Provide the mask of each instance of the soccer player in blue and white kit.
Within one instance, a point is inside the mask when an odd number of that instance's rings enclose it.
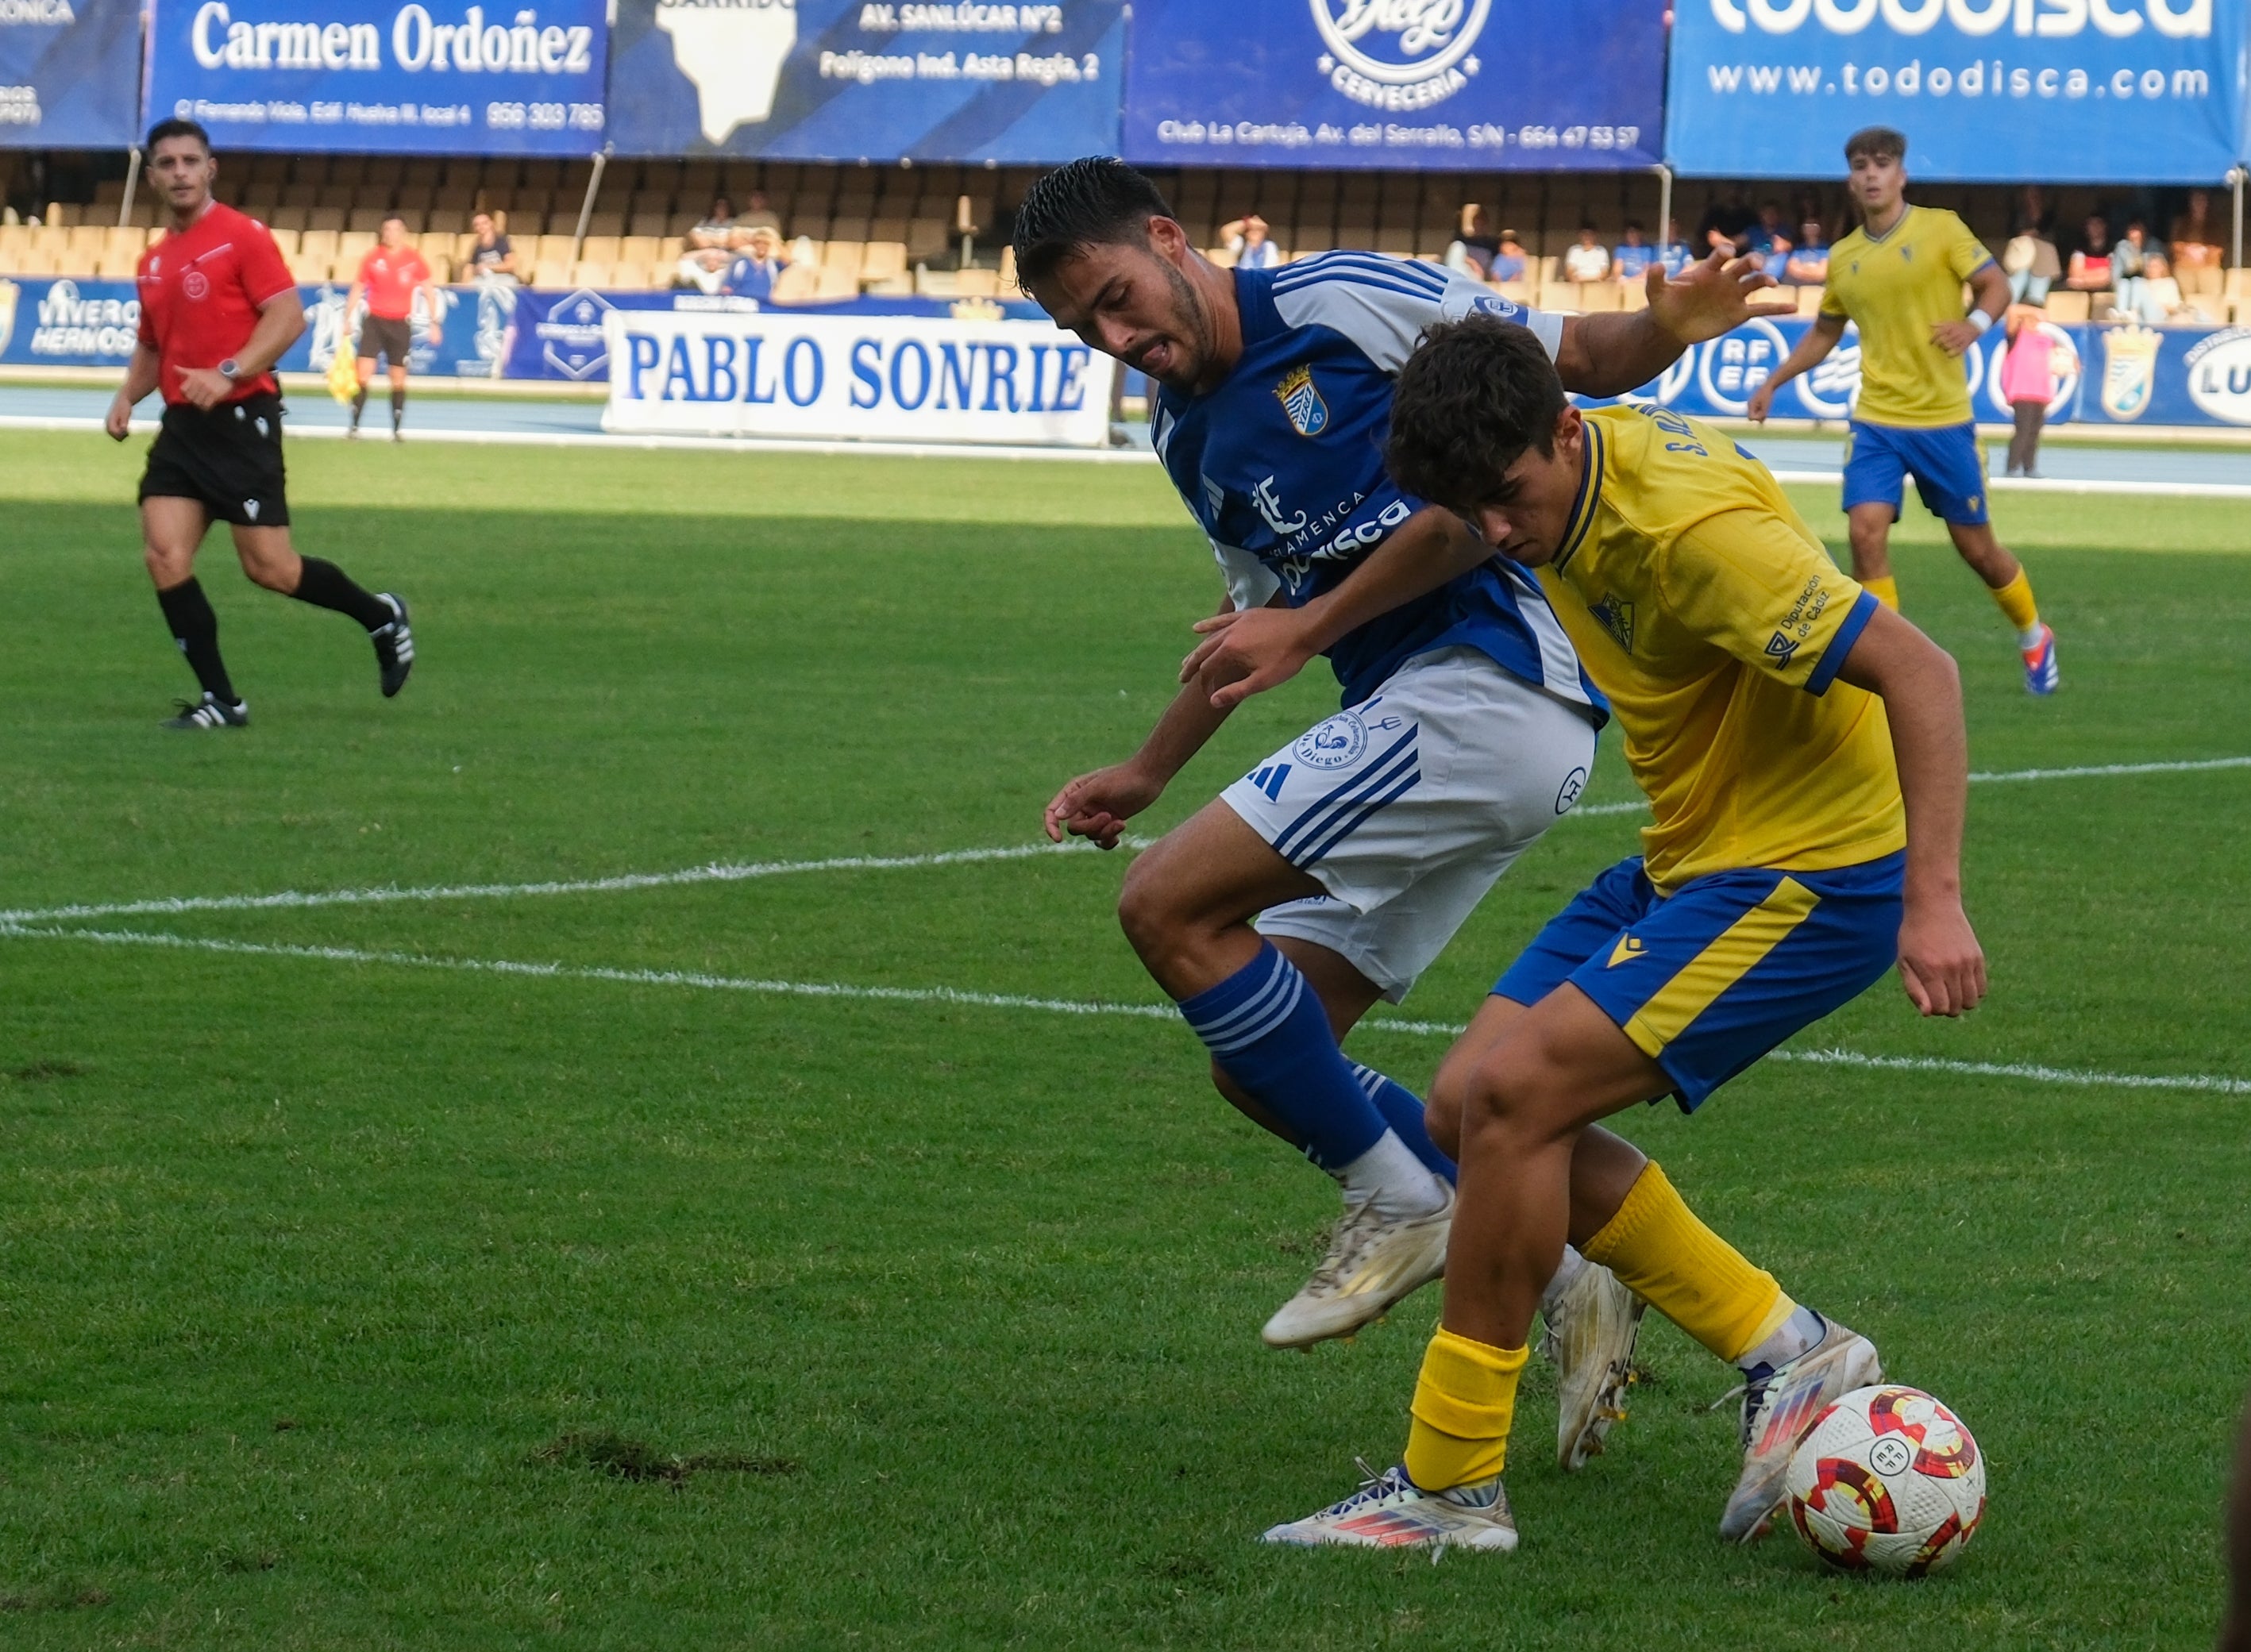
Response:
[[[1333,252],[1274,271],[1221,271],[1196,254],[1150,180],[1119,162],[1095,156],[1059,168],[1032,186],[1015,219],[1015,253],[1024,286],[1057,322],[1162,386],[1151,418],[1155,450],[1217,555],[1235,626],[1190,656],[1179,695],[1132,759],[1072,780],[1049,805],[1046,827],[1112,847],[1243,698],[1326,653],[1343,688],[1344,708],[1262,764],[1134,862],[1120,902],[1121,923],[1145,964],[1210,1049],[1221,1093],[1340,1182],[1347,1213],[1314,1277],[1264,1327],[1269,1344],[1294,1347],[1353,1332],[1440,1272],[1451,1216],[1453,1166],[1430,1140],[1414,1094],[1342,1054],[1337,1041],[1379,998],[1397,1003],[1503,871],[1578,798],[1607,710],[1534,581],[1490,553],[1457,515],[1401,494],[1382,469],[1393,377],[1427,325],[1481,309],[1518,320],[1542,341],[1574,390],[1615,396],[1656,377],[1687,347],[1763,311],[1752,296],[1770,281],[1745,261],[1711,260],[1672,282],[1654,273],[1646,311],[1568,320],[1519,308],[1478,283],[1428,265],[1358,252]],[[1614,1417],[1640,1306],[1605,1271],[1568,1255],[1545,1305],[1566,1378],[1558,1455],[1576,1467]],[[1401,583],[1437,559],[1451,574],[1439,589],[1400,603]],[[1246,672],[1236,663],[1285,632],[1285,668]]]

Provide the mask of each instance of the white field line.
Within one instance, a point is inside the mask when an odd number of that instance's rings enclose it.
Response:
[[[1178,1013],[1171,1006],[1066,999],[938,987],[887,987],[736,977],[699,971],[622,968],[455,957],[333,946],[271,944],[177,936],[159,932],[33,928],[0,922],[0,938],[69,940],[103,945],[145,946],[239,956],[280,957],[503,976],[730,992],[758,995],[868,1002],[941,1005],[1071,1015],[1173,1020]],[[1770,1060],[1859,1068],[2014,1079],[2078,1087],[2251,1095],[2251,1080],[2199,1075],[2138,1075],[2052,1068],[2044,1065],[1890,1056],[1827,1048],[1774,1051]],[[1420,1036],[1454,1037],[1465,1029],[1456,1024],[1386,1018],[1365,1023],[1370,1030]]]
[[[264,895],[156,897],[128,902],[0,909],[0,925],[136,916],[169,916],[192,912],[284,909],[418,902],[609,893],[820,872],[908,869],[1017,860],[1091,851],[1089,842],[1071,840],[1059,845],[1042,842],[898,856],[848,856],[789,861],[720,863],[661,873],[626,874],[600,878],[530,882],[374,888],[329,891],[284,891]],[[2222,758],[1971,773],[1974,784],[2251,769],[2251,756]],[[1646,805],[1638,799],[1581,806],[1565,819],[1645,813]],[[1128,849],[1146,848],[1153,840],[1130,836],[1122,840]]]

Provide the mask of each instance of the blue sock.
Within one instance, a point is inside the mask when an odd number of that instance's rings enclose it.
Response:
[[[1319,999],[1299,970],[1270,943],[1264,943],[1252,962],[1217,985],[1177,1005],[1185,1020],[1206,1043],[1221,1068],[1250,1095],[1306,1139],[1307,1157],[1333,1174],[1377,1144],[1390,1126],[1337,1046]]]
[[[1404,1087],[1365,1065],[1354,1064],[1353,1069],[1363,1088],[1392,1129],[1427,1169],[1451,1185],[1458,1180],[1456,1165],[1435,1144],[1427,1132],[1423,1101]]]

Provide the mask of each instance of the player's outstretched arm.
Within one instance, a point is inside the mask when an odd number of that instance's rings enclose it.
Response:
[[[1747,405],[1746,415],[1752,422],[1763,424],[1769,415],[1775,395],[1784,384],[1811,370],[1830,355],[1842,337],[1846,318],[1822,315],[1817,320],[1788,356],[1754,391]]]
[[[1976,1007],[1987,992],[1986,961],[1962,905],[1960,865],[1966,808],[1967,738],[1958,670],[1950,656],[1894,611],[1878,606],[1838,670],[1838,678],[1883,698],[1907,815],[1908,842],[1904,916],[1899,940],[1901,976],[1908,996],[1923,1015],[1957,1016]]]
[[[1352,631],[1478,567],[1493,555],[1459,517],[1438,506],[1427,506],[1409,518],[1330,591],[1295,609],[1271,607],[1239,612],[1229,611],[1196,625],[1204,639],[1182,664],[1181,681],[1191,688],[1204,684],[1213,707],[1224,713],[1251,695],[1286,681],[1307,663]]]
[[[1187,681],[1133,757],[1125,762],[1079,776],[1064,785],[1045,808],[1043,824],[1049,840],[1060,842],[1066,834],[1089,838],[1105,851],[1116,847],[1130,819],[1153,805],[1174,775],[1206,744],[1232,708],[1214,707],[1208,686],[1201,677]],[[1229,601],[1219,610],[1222,615],[1234,612]]]
[[[158,387],[160,377],[159,353],[155,346],[143,341],[136,345],[123,383],[110,405],[105,422],[106,432],[114,439],[121,442],[128,437],[131,410],[145,397]]]
[[[1756,258],[1730,259],[1718,252],[1668,280],[1661,265],[1652,265],[1645,282],[1649,305],[1644,310],[1566,318],[1556,358],[1557,370],[1566,390],[1591,397],[1620,396],[1655,379],[1693,343],[1717,337],[1756,317],[1792,315],[1793,302],[1762,301],[1757,294],[1777,285]]]

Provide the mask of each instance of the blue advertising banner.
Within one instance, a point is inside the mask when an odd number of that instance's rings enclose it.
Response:
[[[1908,135],[1910,175],[1928,180],[2005,182],[2046,178],[2100,183],[2217,183],[2243,152],[2245,7],[2237,0],[1680,0],[1673,31],[1666,145],[1669,163],[1693,176],[1799,177],[1843,172],[1842,142],[1856,128],[1882,123]]]
[[[123,149],[132,146],[138,124],[142,0],[0,0],[0,147]]]
[[[1665,72],[1666,8],[1657,0],[1595,5],[1578,0],[1136,0],[1122,127],[1126,157],[1146,163],[1434,169],[1623,169],[1657,162]]]
[[[607,40],[605,0],[533,0],[521,6],[438,0],[152,0],[146,108],[150,121],[177,114],[204,123],[218,148],[379,153],[589,155],[603,143]]]
[[[1124,0],[1051,0],[1051,3],[868,3],[864,0],[618,0],[611,131],[619,153],[632,155],[735,155],[822,160],[1052,162],[1116,149],[1126,28]]]

